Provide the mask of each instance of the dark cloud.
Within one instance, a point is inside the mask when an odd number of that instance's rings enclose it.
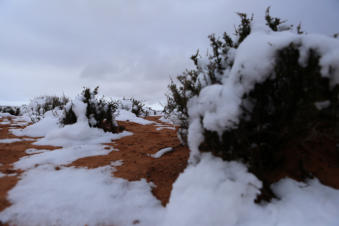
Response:
[[[167,0],[163,1],[153,0],[104,0],[92,1],[62,0],[56,1],[34,0],[27,1],[11,0],[1,0],[0,5],[0,26],[2,30],[0,37],[0,102],[22,101],[41,94],[64,94],[73,96],[81,90],[82,86],[101,86],[101,91],[108,96],[134,96],[154,102],[164,99],[164,95],[170,76],[175,76],[186,68],[192,66],[189,57],[198,47],[203,53],[208,47],[207,36],[212,33],[221,34],[224,30],[232,33],[234,24],[239,23],[235,12],[254,13],[257,20],[263,22],[264,11],[268,5],[272,6],[271,14],[284,18],[288,18],[290,23],[295,24],[302,22],[305,31],[329,34],[338,33],[339,5],[338,0],[302,0],[298,1],[286,0],[215,0],[211,1],[199,0]]]

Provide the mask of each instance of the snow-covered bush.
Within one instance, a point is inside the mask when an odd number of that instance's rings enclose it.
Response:
[[[134,113],[137,117],[143,116],[156,115],[156,111],[150,108],[151,107],[146,107],[144,103],[140,100],[138,100],[134,98],[128,98],[130,99],[123,98],[123,99],[118,101],[118,108]]]
[[[97,98],[98,90],[98,86],[92,91],[88,88],[84,88],[79,98],[80,101],[86,105],[85,116],[88,120],[89,126],[91,127],[95,127],[103,129],[105,131],[114,132],[114,133],[124,129],[121,127],[119,127],[115,119],[115,113],[117,109],[118,104],[114,101],[109,101],[104,98]],[[64,114],[61,120],[61,124],[65,125],[72,124],[76,123],[78,119],[76,114],[74,111],[74,107],[76,107],[76,100],[68,104],[64,110]]]
[[[18,116],[20,113],[20,109],[19,107],[11,106],[0,106],[0,112],[3,113],[8,113],[12,115]]]
[[[310,137],[310,133],[324,134],[331,139],[335,138],[335,121],[339,119],[335,112],[339,112],[338,100],[339,90],[339,40],[334,38],[321,35],[304,34],[298,26],[295,32],[292,26],[286,26],[283,21],[278,18],[272,18],[267,8],[266,17],[266,27],[254,23],[253,17],[249,18],[245,14],[239,13],[241,24],[237,27],[234,40],[226,32],[220,40],[213,35],[209,36],[212,52],[206,57],[201,57],[198,52],[192,58],[196,69],[186,71],[181,75],[177,77],[178,82],[171,81],[169,86],[168,103],[165,109],[168,114],[175,114],[181,122],[181,140],[187,138],[188,144],[191,150],[190,163],[199,160],[200,151],[209,151],[226,160],[239,160],[247,164],[250,170],[260,179],[264,180],[263,175],[268,171],[278,168],[283,160],[283,153],[287,143],[295,139],[302,143]]]
[[[64,96],[60,97],[56,96],[40,96],[32,99],[28,105],[23,105],[21,108],[21,112],[26,115],[30,118],[32,122],[36,122],[40,120],[47,111],[56,110],[63,110],[66,105],[69,101],[69,98],[68,98]]]

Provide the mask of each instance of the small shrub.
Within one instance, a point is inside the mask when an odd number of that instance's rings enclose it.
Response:
[[[146,105],[140,100],[138,100],[134,98],[130,98],[128,99],[124,98],[120,101],[119,102],[119,108],[123,109],[127,111],[131,111],[133,113],[138,117],[143,116],[147,116],[151,114],[153,110],[144,106]]]
[[[16,116],[20,115],[21,111],[20,113],[20,109],[19,107],[9,106],[0,106],[0,112],[4,113],[8,113],[12,115]]]
[[[82,92],[80,97],[82,102],[86,104],[86,110],[85,114],[88,120],[89,126],[103,129],[106,132],[119,132],[119,127],[121,131],[123,129],[117,125],[114,114],[116,112],[118,104],[117,102],[105,100],[105,97],[97,98],[98,92],[98,86],[92,91],[88,88],[84,88]],[[61,123],[65,125],[69,124],[73,124],[77,122],[77,117],[73,110],[73,103],[66,109],[65,109],[63,118],[61,119]]]
[[[24,105],[22,108],[23,113],[28,114],[31,119],[32,122],[36,122],[40,120],[47,111],[58,110],[63,110],[66,105],[69,101],[69,98],[68,98],[64,96],[60,97],[56,96],[40,96],[32,99],[28,105]]]
[[[131,99],[132,103],[132,113],[133,113],[138,117],[142,115],[143,114],[147,114],[145,110],[144,111],[144,106],[145,106],[142,102],[133,98]]]

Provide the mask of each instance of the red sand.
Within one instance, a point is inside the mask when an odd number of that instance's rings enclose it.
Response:
[[[19,160],[21,157],[26,156],[25,150],[31,148],[40,149],[44,149],[53,150],[59,147],[45,146],[38,146],[31,144],[35,141],[21,141],[23,142],[7,143],[0,143],[0,172],[10,176],[5,176],[0,178],[0,211],[1,211],[10,205],[6,197],[7,196],[7,192],[15,186],[19,179],[19,177],[22,172],[19,170],[14,170],[12,164]],[[13,135],[9,133],[9,127],[23,128],[19,126],[12,126],[13,122],[11,121],[11,124],[6,124],[4,125],[0,124],[0,139],[15,138],[32,138],[30,137],[18,137]],[[0,119],[0,122],[4,120]],[[11,120],[9,117],[8,120]]]
[[[70,166],[93,168],[109,165],[112,161],[123,160],[123,165],[118,167],[114,175],[115,176],[127,179],[131,181],[143,178],[154,183],[157,186],[153,190],[154,195],[165,205],[168,201],[172,189],[172,185],[180,173],[186,168],[189,152],[187,147],[181,146],[176,134],[175,130],[168,129],[156,130],[156,125],[142,125],[130,122],[119,122],[119,125],[125,126],[126,130],[133,132],[133,135],[115,141],[104,145],[112,146],[120,151],[113,151],[107,155],[103,156],[96,156],[81,158],[69,165]],[[0,172],[11,175],[0,178],[0,211],[11,205],[7,198],[7,192],[16,185],[22,172],[19,170],[14,170],[12,164],[20,159],[21,157],[26,156],[25,150],[29,148],[54,150],[59,147],[45,146],[38,146],[31,144],[35,141],[22,141],[8,144],[0,143]],[[13,138],[29,138],[27,137],[17,137],[9,133],[8,129],[13,122],[11,124],[5,125],[0,125],[0,139]],[[165,147],[173,147],[173,151],[164,155],[161,158],[155,159],[147,155],[152,154]],[[147,119],[159,122],[157,117],[148,117]],[[15,128],[22,128],[17,126]]]
[[[133,132],[133,135],[122,138],[111,143],[105,144],[113,147],[120,151],[113,151],[107,155],[87,157],[79,159],[68,165],[78,167],[95,168],[111,164],[112,161],[123,160],[123,166],[118,166],[114,176],[124,178],[131,181],[139,180],[143,178],[150,182],[153,182],[156,186],[153,190],[153,194],[161,201],[163,205],[167,205],[172,188],[172,185],[178,176],[186,167],[189,154],[188,148],[181,145],[176,135],[176,131],[169,129],[156,130],[156,125],[142,125],[130,122],[119,122],[119,125],[123,125],[127,130]],[[273,183],[285,177],[290,177],[301,181],[303,175],[298,175],[301,167],[315,176],[324,184],[339,189],[339,155],[335,147],[337,141],[324,137],[317,137],[301,144],[296,141],[287,145],[288,149],[285,153],[284,159],[286,160],[279,169],[271,172],[267,172],[264,176],[267,181]],[[11,204],[6,198],[7,192],[15,186],[19,179],[21,172],[13,169],[12,164],[17,161],[22,157],[26,155],[25,150],[29,148],[44,149],[54,150],[59,147],[45,146],[38,146],[31,144],[35,141],[24,141],[7,144],[0,143],[0,172],[11,175],[0,178],[0,212]],[[12,125],[0,125],[0,139],[11,138],[19,138],[10,134],[7,128]],[[173,151],[165,154],[160,158],[156,159],[148,156],[165,147],[172,147]],[[148,117],[147,119],[161,123],[158,117]]]
[[[88,157],[77,160],[71,164],[72,166],[93,168],[108,165],[113,161],[122,160],[124,165],[116,167],[118,171],[114,173],[115,176],[127,179],[131,181],[139,180],[143,178],[154,183],[157,187],[153,189],[153,193],[165,206],[168,201],[172,189],[172,185],[178,176],[186,167],[189,154],[188,148],[181,145],[176,135],[176,131],[169,129],[156,130],[155,125],[142,125],[130,122],[119,122],[119,125],[123,125],[127,131],[133,132],[133,136],[128,136],[109,144],[120,151],[113,151],[107,155],[103,156],[98,156]],[[167,147],[173,147],[173,151],[168,153],[157,159],[148,156],[155,153],[159,150]],[[149,117],[145,119],[159,122],[157,117]]]

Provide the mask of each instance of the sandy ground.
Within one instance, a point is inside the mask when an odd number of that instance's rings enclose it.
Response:
[[[339,189],[339,152],[336,146],[337,140],[333,133],[310,133],[309,137],[305,139],[296,138],[285,145],[285,147],[282,153],[282,161],[276,169],[266,172],[261,179],[269,185],[273,183],[277,182],[283,178],[288,177],[298,181],[304,181],[310,178],[317,177],[322,184],[338,189]],[[264,190],[258,200],[271,198],[264,197],[268,194]],[[325,128],[331,128],[331,125],[325,125]]]
[[[95,168],[111,164],[114,161],[121,160],[124,164],[116,167],[117,171],[113,176],[124,178],[131,181],[139,180],[144,177],[149,182],[153,182],[156,186],[152,192],[162,203],[165,206],[168,202],[172,189],[172,185],[181,172],[186,168],[189,152],[187,147],[181,146],[176,134],[176,130],[165,128],[157,130],[159,127],[154,124],[148,125],[142,125],[130,122],[119,122],[119,125],[123,125],[127,130],[133,132],[133,136],[128,136],[104,145],[110,146],[120,151],[113,151],[106,155],[81,158],[68,165],[78,167]],[[289,142],[286,147],[281,165],[275,170],[265,173],[264,178],[270,184],[276,182],[285,177],[289,177],[299,180],[304,180],[305,172],[311,176],[315,176],[324,184],[339,189],[339,153],[335,146],[337,141],[330,136],[318,135],[310,137],[302,143],[298,140]],[[22,157],[26,155],[25,150],[29,148],[54,150],[59,147],[45,146],[38,146],[31,144],[35,141],[23,141],[19,142],[6,144],[0,142],[0,172],[6,174],[7,176],[0,178],[0,212],[11,204],[6,198],[7,192],[15,186],[19,179],[22,172],[13,169],[12,164],[17,161]],[[22,128],[13,124],[12,120],[10,124],[0,124],[0,139],[11,138],[29,138],[27,137],[17,137],[13,135],[8,131],[10,127]],[[157,159],[151,157],[150,155],[155,153],[161,149],[168,147],[172,147],[173,151],[168,153]],[[159,117],[149,117],[146,119],[165,125],[165,123],[159,121]],[[265,197],[265,191],[261,194]]]
[[[41,149],[53,150],[59,147],[47,146],[37,146],[32,144],[34,140],[30,141],[26,141],[11,143],[0,143],[0,172],[8,176],[0,177],[0,212],[11,204],[6,200],[7,192],[15,186],[19,179],[19,177],[22,171],[13,169],[12,164],[19,160],[21,157],[26,156],[25,150],[30,148]],[[19,137],[12,135],[9,131],[10,127],[13,128],[23,128],[23,127],[12,125],[14,124],[11,118],[6,118],[11,121],[11,124],[6,124],[4,125],[0,124],[0,139],[17,138],[32,138],[30,137]],[[1,118],[0,122],[2,122],[4,118]]]
[[[155,196],[161,201],[163,205],[167,204],[172,189],[172,185],[178,176],[186,167],[189,153],[186,147],[181,146],[176,134],[176,130],[165,128],[157,131],[158,127],[153,124],[149,125],[142,125],[130,122],[119,122],[119,125],[125,126],[126,130],[133,132],[133,136],[128,136],[110,143],[104,145],[112,146],[120,151],[113,151],[107,155],[87,157],[76,160],[70,166],[93,168],[110,165],[112,161],[123,160],[123,166],[118,166],[114,176],[124,178],[132,181],[144,178],[149,182],[153,182],[156,186],[152,191]],[[17,161],[22,157],[26,155],[25,150],[29,148],[54,150],[59,147],[45,146],[38,146],[31,144],[35,141],[24,141],[12,143],[0,143],[0,172],[8,175],[0,179],[0,212],[11,204],[6,198],[7,192],[15,186],[20,177],[21,171],[14,170],[12,164]],[[11,124],[4,125],[0,124],[0,139],[13,138],[29,138],[27,137],[17,137],[9,133],[9,127],[22,128],[18,126],[12,126],[13,122],[11,120]],[[161,149],[168,147],[172,147],[173,151],[168,153],[157,159],[150,157],[150,154],[154,154]],[[159,121],[157,117],[148,117],[147,119],[165,125],[165,123]]]
[[[120,151],[113,151],[107,155],[87,157],[74,161],[70,166],[93,168],[108,165],[113,161],[122,160],[124,165],[116,167],[118,171],[114,173],[115,176],[127,179],[131,181],[138,180],[142,178],[146,178],[148,182],[152,182],[157,186],[153,189],[153,193],[165,206],[168,201],[172,189],[172,185],[180,173],[186,168],[188,156],[189,153],[187,147],[181,146],[176,134],[175,130],[168,129],[156,130],[157,127],[153,125],[142,125],[130,122],[126,122],[118,121],[119,125],[125,126],[126,130],[133,132],[133,136],[128,136],[107,144],[119,150]],[[149,156],[166,147],[172,147],[174,151],[167,153],[160,158],[156,159]],[[148,117],[147,120],[152,120],[158,122],[158,117]]]

